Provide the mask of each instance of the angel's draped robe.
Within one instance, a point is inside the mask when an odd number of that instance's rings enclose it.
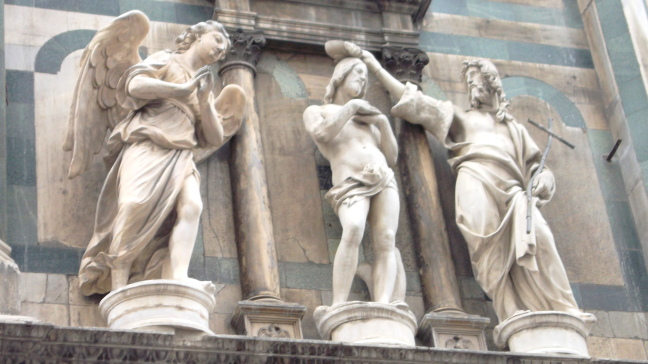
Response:
[[[205,144],[197,125],[200,121],[197,96],[195,92],[182,99],[164,99],[150,100],[138,99],[128,93],[128,84],[136,76],[150,77],[173,83],[183,83],[192,79],[192,74],[172,58],[169,53],[164,51],[157,53],[127,70],[121,78],[117,89],[118,99],[122,105],[133,111],[115,127],[108,141],[109,154],[106,159],[114,161],[106,179],[98,201],[94,234],[82,259],[79,274],[81,292],[85,295],[111,292],[111,269],[117,267],[130,267],[129,283],[150,279],[160,278],[162,265],[168,253],[168,239],[176,218],[175,208],[178,195],[186,178],[192,174],[200,181],[193,158],[192,149]]]
[[[455,197],[456,210],[456,221],[467,243],[476,280],[493,301],[495,312],[501,322],[519,310],[546,311],[552,310],[580,314],[572,293],[566,273],[555,246],[553,235],[535,203],[538,199],[534,197],[531,234],[526,234],[526,218],[527,206],[526,189],[532,175],[539,166],[541,158],[541,152],[526,130],[515,120],[503,121],[507,126],[515,151],[514,156],[495,146],[467,141],[453,140],[448,131],[455,120],[453,107],[450,102],[437,100],[422,94],[413,84],[408,84],[405,93],[392,110],[392,115],[423,126],[452,151],[454,157],[448,160],[457,177]],[[478,201],[460,201],[462,197],[479,195],[482,205],[469,209],[461,209]]]

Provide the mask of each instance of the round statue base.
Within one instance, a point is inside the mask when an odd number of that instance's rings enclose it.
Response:
[[[214,310],[216,301],[214,295],[215,289],[211,282],[166,280],[149,280],[128,285],[110,293],[99,303],[99,308],[109,327],[113,329],[128,329],[160,333],[179,334],[186,336],[205,335],[215,335],[209,328],[209,315]]]
[[[589,357],[586,341],[589,331],[589,327],[594,322],[586,322],[579,316],[567,313],[554,311],[542,311],[540,312],[527,312],[513,316],[496,326],[493,333],[495,344],[501,348],[508,346],[511,352],[570,355]]]
[[[403,346],[414,347],[417,324],[416,318],[405,303],[393,304],[385,304],[373,302],[364,302],[354,301],[344,303],[333,307],[319,306],[315,313],[315,319],[320,336],[325,339],[347,343]]]

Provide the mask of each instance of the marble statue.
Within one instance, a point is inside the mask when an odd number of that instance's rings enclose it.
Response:
[[[554,175],[545,167],[536,178],[532,187],[533,204],[531,233],[526,233],[526,187],[530,178],[539,165],[542,153],[524,128],[508,112],[509,103],[505,97],[498,71],[490,61],[479,59],[464,62],[461,77],[468,84],[471,109],[463,110],[450,102],[437,100],[423,94],[411,83],[404,85],[389,74],[369,52],[361,50],[352,43],[347,43],[348,52],[359,56],[385,87],[398,101],[391,111],[392,115],[422,126],[444,144],[454,155],[449,161],[456,176],[456,221],[467,243],[476,280],[493,301],[494,308],[500,322],[525,311],[561,311],[587,319],[590,315],[582,313],[577,306],[564,268],[557,251],[552,233],[539,209],[551,199],[555,190]]]
[[[358,58],[345,58],[336,65],[331,81],[327,87],[323,106],[310,106],[303,114],[304,125],[323,156],[329,160],[331,166],[333,187],[326,193],[326,198],[332,205],[340,220],[343,232],[333,265],[333,293],[332,308],[347,301],[353,278],[357,272],[367,283],[370,289],[373,301],[386,304],[396,301],[403,301],[405,296],[404,271],[399,251],[395,248],[395,236],[398,224],[399,208],[399,196],[392,166],[396,163],[398,151],[396,141],[387,117],[363,99],[367,88],[368,74],[366,65]],[[375,261],[370,269],[365,265],[358,269],[358,258],[359,248],[367,221],[371,226]]]
[[[72,152],[68,178],[73,178],[87,169],[95,153],[100,151],[108,129],[106,165],[110,168],[98,202],[93,236],[82,259],[79,274],[81,292],[86,295],[114,291],[131,283],[152,279],[188,280],[188,267],[197,233],[202,204],[199,188],[200,177],[193,159],[197,147],[217,148],[225,143],[239,128],[243,118],[245,94],[239,86],[226,86],[216,98],[213,91],[214,80],[209,67],[224,56],[230,45],[229,36],[221,24],[214,21],[201,22],[188,28],[177,38],[175,51],[160,51],[142,60],[138,54],[138,48],[149,31],[149,19],[140,11],[132,11],[117,18],[97,33],[85,50],[70,112],[68,131],[64,149]]]

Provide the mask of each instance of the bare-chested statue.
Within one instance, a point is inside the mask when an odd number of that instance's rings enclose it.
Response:
[[[540,163],[542,153],[526,131],[507,111],[508,105],[498,72],[492,62],[481,59],[464,62],[461,77],[468,84],[471,109],[463,110],[450,102],[437,100],[423,94],[412,84],[403,85],[383,69],[371,53],[358,50],[355,45],[348,43],[349,53],[361,54],[361,58],[391,94],[400,101],[391,109],[392,115],[422,126],[442,142],[454,155],[449,161],[456,175],[456,221],[467,243],[476,280],[493,301],[495,311],[500,322],[521,311],[562,311],[592,320],[589,314],[584,314],[578,309],[565,271],[557,251],[552,233],[538,208],[547,203],[555,192],[555,181],[552,172],[545,168],[537,176],[532,187],[533,204],[531,233],[526,233],[527,202],[525,189]]]
[[[358,58],[345,58],[336,65],[332,78],[326,90],[324,105],[308,107],[303,116],[304,124],[323,156],[330,161],[334,187],[325,195],[339,216],[343,231],[341,241],[335,257],[333,268],[333,306],[346,302],[358,265],[358,253],[367,220],[371,224],[375,261],[370,272],[358,271],[369,287],[374,301],[384,303],[404,300],[405,294],[404,272],[399,252],[395,247],[395,236],[398,224],[399,208],[399,196],[393,171],[388,167],[396,163],[398,151],[396,141],[387,117],[363,99],[367,86],[368,73],[365,64]]]

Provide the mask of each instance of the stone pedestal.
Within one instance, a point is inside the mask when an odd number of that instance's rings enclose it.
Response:
[[[374,302],[362,302],[354,301],[344,303],[333,307],[321,306],[316,310],[315,319],[319,333],[322,338],[334,341],[357,344],[393,345],[415,347],[415,336],[417,324],[415,316],[406,304],[393,305]]]
[[[517,352],[539,354],[568,354],[589,357],[586,341],[589,331],[589,326],[594,322],[585,322],[581,317],[563,312],[549,311],[528,312],[513,316],[495,327],[494,334],[495,344],[502,348],[508,346],[511,352]]]
[[[179,334],[185,337],[192,336],[215,335],[209,328],[209,317],[215,307],[216,301],[214,296],[215,288],[211,282],[164,280],[149,280],[128,285],[110,293],[100,302],[99,307],[102,315],[106,320],[109,327],[113,329],[129,329],[162,333]]]
[[[279,302],[275,300],[269,300],[268,302],[260,301],[240,301],[233,315],[231,323],[237,334],[249,336],[279,338],[302,339],[301,320],[306,310],[306,306],[298,304]]]
[[[426,346],[448,349],[463,349],[481,351],[488,351],[484,330],[490,324],[490,319],[476,315],[440,313],[430,312],[424,316],[419,326],[418,335]]]

